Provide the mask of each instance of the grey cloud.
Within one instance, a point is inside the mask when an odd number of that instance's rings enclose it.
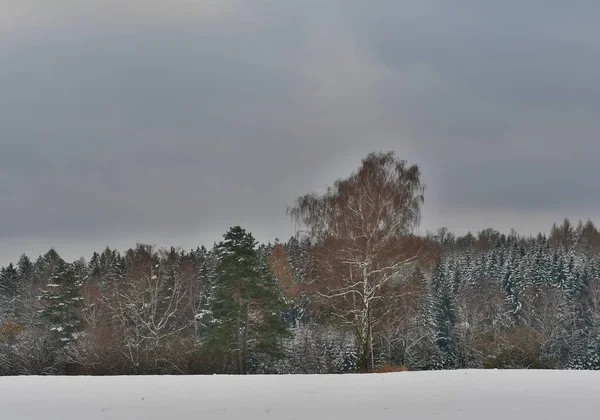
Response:
[[[49,23],[32,30],[30,23],[13,24],[11,41],[0,42],[0,84],[3,88],[0,105],[0,220],[1,260],[13,259],[20,253],[57,244],[72,259],[108,244],[127,247],[139,241],[188,246],[212,242],[232,224],[242,223],[264,240],[290,235],[294,228],[285,215],[285,208],[298,195],[323,188],[337,178],[349,174],[368,151],[394,149],[400,156],[421,164],[428,188],[423,229],[443,224],[462,231],[496,225],[533,231],[550,228],[530,219],[538,211],[544,223],[572,214],[585,217],[600,213],[600,194],[592,179],[600,148],[598,140],[600,97],[596,79],[600,65],[600,35],[593,18],[600,10],[595,3],[581,1],[571,8],[558,1],[459,2],[451,6],[440,1],[309,1],[301,2],[242,2],[207,22],[207,13],[194,8],[185,14],[186,2],[162,21],[153,1],[143,15],[80,6],[70,13],[56,12]]]

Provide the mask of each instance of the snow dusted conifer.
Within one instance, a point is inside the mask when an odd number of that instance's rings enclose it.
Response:
[[[280,319],[284,301],[279,285],[267,266],[266,258],[261,258],[256,248],[256,242],[251,234],[238,226],[230,229],[224,236],[224,240],[216,247],[218,262],[214,289],[206,321],[207,327],[203,339],[204,348],[218,357],[227,356],[225,361],[232,362],[239,374],[248,374],[250,361],[257,363],[263,358],[275,357],[281,354],[282,339],[288,335],[287,325]]]
[[[18,306],[18,302],[20,297],[21,287],[19,279],[19,275],[17,270],[11,262],[8,266],[0,269],[0,323],[3,318],[15,316]]]
[[[433,366],[438,369],[444,369],[456,367],[457,350],[458,344],[456,340],[455,330],[457,318],[455,309],[454,274],[449,272],[447,264],[443,259],[439,259],[433,265],[431,277],[431,294],[430,313],[433,336],[433,340],[437,348],[437,352],[433,362]]]
[[[58,263],[50,277],[39,299],[44,303],[44,307],[41,311],[41,315],[50,325],[50,329],[56,333],[59,338],[63,343],[67,343],[73,340],[79,327],[78,312],[78,308],[82,300],[81,293],[82,280],[80,266],[77,264],[70,264],[63,261]]]

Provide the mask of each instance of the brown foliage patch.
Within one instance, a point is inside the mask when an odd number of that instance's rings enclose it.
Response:
[[[4,322],[0,327],[0,339],[9,339],[14,337],[22,331],[24,330],[24,326],[21,324],[9,319]]]
[[[405,372],[409,371],[409,368],[405,366],[397,366],[391,363],[386,363],[376,368],[374,373],[388,373]]]

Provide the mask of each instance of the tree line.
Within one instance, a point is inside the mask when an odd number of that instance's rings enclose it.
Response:
[[[545,235],[502,234],[492,229],[457,237],[446,228],[416,236],[425,192],[418,166],[409,164],[390,153],[371,153],[351,176],[337,181],[322,195],[311,194],[298,198],[288,213],[303,229],[288,241],[260,244],[241,226],[232,227],[214,247],[191,250],[161,249],[142,244],[123,252],[108,248],[84,261],[67,262],[53,249],[33,261],[25,255],[0,270],[0,374],[81,374],[104,375],[122,374],[303,373],[332,373],[465,368],[545,368],[600,369],[600,233],[591,221],[573,226],[568,219]]]

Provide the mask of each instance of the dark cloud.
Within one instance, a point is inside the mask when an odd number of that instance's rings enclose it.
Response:
[[[600,68],[600,32],[594,18],[600,10],[594,2],[525,1],[485,2],[466,0],[450,5],[439,1],[261,1],[196,3],[179,0],[167,11],[161,2],[132,2],[138,6],[120,11],[116,3],[91,1],[88,5],[59,0],[53,13],[44,14],[43,1],[23,0],[23,10],[0,0],[0,15],[8,16],[0,45],[0,195],[0,261],[15,259],[21,252],[38,253],[53,245],[71,259],[107,245],[130,246],[139,241],[189,247],[216,240],[231,224],[243,224],[263,240],[290,235],[294,228],[284,213],[297,195],[321,188],[352,171],[368,151],[392,149],[410,161],[420,163],[428,187],[423,230],[445,225],[462,232],[492,226],[535,232],[566,216],[587,218],[600,215],[600,195],[594,178],[600,147],[596,137],[600,127],[600,89],[596,81]]]

